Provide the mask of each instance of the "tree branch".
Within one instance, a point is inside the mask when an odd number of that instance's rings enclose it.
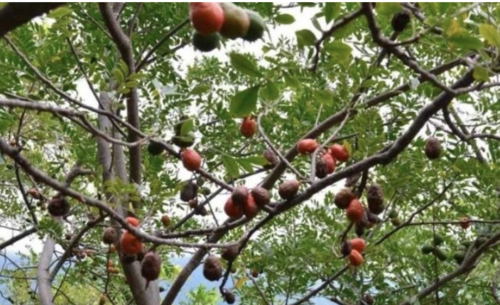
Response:
[[[123,59],[127,65],[130,74],[134,74],[136,71],[135,61],[133,55],[132,43],[129,37],[124,33],[117,20],[116,20],[111,7],[109,3],[100,3],[99,7],[105,23]],[[142,181],[141,152],[140,147],[131,147],[129,150],[130,180],[138,185],[140,185]],[[138,103],[139,105],[139,99],[137,91],[137,88],[131,88],[127,98],[127,120],[130,125],[138,129],[140,125]],[[135,142],[139,140],[139,135],[130,130],[129,129],[128,138],[128,142]],[[138,206],[138,202],[134,202],[134,206]]]
[[[333,35],[335,31],[345,26],[363,14],[363,9],[361,8],[351,13],[346,15],[333,24],[331,28],[327,31],[323,32],[321,38],[316,41],[314,45],[316,51],[313,60],[313,64],[310,70],[312,71],[316,71],[321,53],[321,46],[325,40]]]
[[[71,239],[70,243],[65,251],[55,266],[52,270],[50,274],[50,277],[51,281],[54,279],[60,269],[71,255],[73,248],[75,248],[78,244],[79,243],[81,238],[85,235],[85,233],[92,229],[92,228],[104,220],[105,216],[101,216],[93,221],[89,221],[81,231],[75,236]]]
[[[60,2],[62,3],[7,3],[0,11],[0,37],[2,37],[9,32],[26,23],[30,21],[34,18],[49,12],[49,11],[65,4],[66,3]]]
[[[160,48],[163,43],[164,43],[172,37],[185,26],[190,22],[189,18],[187,18],[184,20],[179,24],[173,28],[162,37],[152,48],[144,57],[138,64],[136,70],[139,71],[146,67],[148,65],[152,63],[150,60],[151,57],[158,48]]]
[[[35,227],[33,227],[15,236],[8,240],[7,240],[0,244],[0,251],[7,247],[28,236],[36,232],[37,232],[38,229]]]

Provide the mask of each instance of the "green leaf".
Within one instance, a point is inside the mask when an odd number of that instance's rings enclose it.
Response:
[[[231,53],[230,56],[231,65],[238,71],[241,73],[245,74],[252,77],[258,77],[262,76],[257,66],[252,62],[245,56],[241,54],[237,53]]]
[[[236,160],[240,167],[244,169],[247,172],[251,172],[253,171],[253,167],[252,164],[245,159],[239,158],[241,159],[236,159]]]
[[[193,131],[195,124],[194,125],[194,120],[191,118],[188,119],[182,122],[181,126],[181,130],[180,135],[183,136],[187,136],[189,132]]]
[[[302,7],[315,7],[316,5],[316,3],[310,2],[298,2],[298,4]]]
[[[402,8],[400,4],[395,2],[378,2],[375,8],[378,13],[382,15],[390,16],[400,12]]]
[[[231,100],[230,105],[230,113],[238,117],[244,117],[248,116],[251,112],[255,110],[256,108],[260,86],[255,86],[246,89],[242,91],[236,93]]]
[[[295,18],[292,15],[288,14],[279,14],[275,19],[276,22],[282,24],[291,24],[295,22]]]
[[[231,157],[226,155],[227,156],[222,156],[222,161],[225,168],[228,174],[231,178],[234,178],[239,176],[239,169],[238,164],[235,160],[235,159]]]
[[[131,91],[130,88],[124,87],[120,89],[119,88],[118,93],[125,94],[131,93],[129,92]]]
[[[312,31],[305,29],[296,32],[296,35],[299,48],[301,48],[305,46],[314,45],[315,41],[316,43],[316,38],[315,34]]]
[[[129,88],[133,89],[131,88],[136,88],[138,84],[138,81],[132,80],[133,81],[129,81],[125,83],[125,87]]]
[[[321,32],[322,32],[322,28],[317,18],[312,18],[311,21],[315,29]]]
[[[333,58],[343,64],[346,64],[350,62],[352,57],[351,58],[352,49],[350,46],[340,41],[333,41],[333,42],[325,44],[324,46],[324,50],[330,54],[331,54]]]
[[[450,42],[458,46],[459,47],[466,49],[478,49],[482,47],[482,42],[478,38],[474,37],[464,29],[460,29],[454,33],[448,38]]]
[[[125,76],[121,70],[117,68],[114,68],[112,72],[114,79],[117,82],[115,83],[121,84],[125,80]]]
[[[328,90],[315,90],[314,93],[314,97],[319,103],[329,105],[333,102],[334,97],[334,93],[332,91]]]
[[[145,76],[143,73],[139,72],[140,73],[134,73],[128,76],[128,79],[131,80],[140,80],[146,77]]]
[[[238,279],[235,286],[237,289],[241,289],[244,285],[248,279],[247,277],[242,277]]]
[[[48,17],[55,19],[58,19],[72,13],[72,11],[69,7],[65,6],[63,6],[51,11],[48,15]]]
[[[479,66],[474,67],[473,74],[474,79],[479,81],[486,82],[489,80],[489,71],[485,68],[481,66],[477,65]]]
[[[301,85],[300,81],[296,78],[289,75],[290,74],[285,74],[284,79],[285,77],[285,83],[287,86],[292,88],[296,90],[296,91],[300,90],[302,85]]]
[[[127,64],[121,59],[120,59],[118,64],[119,66],[119,67],[125,76],[128,76],[129,74],[129,69]]]
[[[487,24],[481,24],[479,30],[480,33],[485,40],[489,43],[494,46],[500,49],[500,35],[498,31],[494,26]]]
[[[267,164],[268,163],[266,159],[262,156],[252,156],[244,158],[246,161],[252,164],[258,165],[262,166]]]
[[[443,28],[444,32],[447,36],[451,36],[452,35],[456,32],[460,30],[461,30],[461,26],[457,19],[455,18],[447,18],[443,23]]]
[[[0,112],[0,132],[4,132],[8,130],[10,127],[14,125],[15,121],[14,117],[7,112],[2,112],[4,111]]]
[[[329,23],[335,18],[337,17],[340,11],[340,3],[336,2],[326,2],[324,6],[323,11],[325,18],[326,22]]]
[[[276,85],[272,82],[268,82],[266,86],[262,88],[261,93],[263,99],[271,101],[278,99],[280,97],[280,93],[279,90]]]
[[[195,95],[200,95],[205,93],[211,90],[211,85],[207,84],[198,84],[191,90],[190,94]]]

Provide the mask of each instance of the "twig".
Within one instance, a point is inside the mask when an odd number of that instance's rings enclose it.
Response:
[[[457,176],[455,176],[452,180],[452,181],[447,184],[440,193],[436,196],[429,202],[415,211],[410,216],[406,221],[389,232],[382,237],[374,243],[374,245],[378,245],[380,244],[391,236],[410,224],[415,217],[431,206],[439,200],[450,188],[453,184]]]
[[[305,180],[304,176],[284,157],[278,149],[276,149],[270,140],[265,133],[261,124],[261,119],[263,114],[262,113],[258,115],[257,123],[259,132],[265,142],[270,149],[278,156],[281,161],[281,162],[285,163],[288,168],[301,180]]]
[[[345,266],[342,268],[322,283],[317,287],[306,294],[301,298],[295,302],[290,305],[298,305],[303,303],[307,301],[313,297],[324,289],[332,282],[348,270],[349,270],[349,266]]]
[[[172,37],[185,26],[190,22],[188,17],[179,24],[173,28],[162,37],[152,48],[144,57],[139,63],[137,66],[136,70],[138,71],[142,70],[145,66],[151,63],[152,62],[148,62],[149,59],[160,46]]]
[[[271,305],[270,304],[266,297],[264,293],[259,286],[257,282],[251,275],[247,274],[247,277],[250,278],[250,279],[258,291],[261,297],[264,304],[269,305]]]
[[[0,244],[0,251],[7,247],[28,236],[36,232],[37,232],[37,228],[33,227],[17,235],[16,235],[8,240],[7,240]]]
[[[345,26],[355,19],[363,14],[363,9],[361,8],[343,17],[333,24],[331,28],[327,31],[323,32],[321,38],[316,41],[314,45],[316,51],[313,60],[313,64],[310,70],[312,71],[316,71],[319,62],[319,58],[321,54],[321,47],[324,41],[328,38],[333,35],[335,31]]]
[[[101,216],[95,220],[91,221],[89,221],[86,225],[77,235],[73,237],[64,253],[59,260],[51,272],[50,275],[51,280],[53,280],[62,266],[63,266],[67,259],[70,257],[73,250],[78,244],[85,233],[104,220],[105,216]]]
[[[367,183],[368,179],[368,175],[369,171],[368,170],[364,170],[366,171],[363,171],[362,178],[360,184],[357,189],[355,193],[357,197],[357,198],[361,198],[362,195]]]
[[[76,111],[69,109],[51,106],[46,104],[34,103],[30,103],[25,101],[0,99],[0,105],[10,107],[20,107],[58,113],[62,115],[82,117],[82,114]],[[151,136],[146,135],[126,122],[119,120],[131,128],[142,138],[135,142],[125,142],[111,138],[96,128],[95,131],[98,135],[113,143],[132,147],[140,145]],[[230,191],[234,190],[232,186],[217,178],[203,169],[200,169],[195,172],[218,185]],[[171,146],[164,141],[156,140],[150,140],[161,145],[165,148],[165,150],[178,159],[180,159],[180,154]],[[115,115],[108,112],[99,110],[103,115],[108,116],[108,115],[115,116]]]
[[[399,305],[409,305],[416,300],[420,300],[424,298],[433,292],[439,287],[443,287],[446,283],[461,275],[466,273],[472,270],[475,266],[479,257],[487,250],[498,241],[500,240],[500,232],[489,239],[484,243],[473,253],[464,260],[460,266],[451,272],[442,277],[436,282],[428,286],[424,289],[419,292],[414,296],[408,298]]]
[[[83,14],[87,16],[87,18],[99,28],[109,39],[113,39],[112,38],[108,31],[105,30],[103,26],[88,13],[84,9],[82,5],[82,4],[77,2],[77,3],[80,7],[81,10]]]
[[[71,42],[70,38],[66,38],[66,40],[75,58],[78,67],[85,79],[91,91],[99,105],[102,110],[105,110],[104,106],[95,89],[87,74],[75,49],[72,42]],[[115,121],[111,120],[111,121],[113,125],[117,130],[119,132],[124,136],[126,136],[125,132],[119,128]]]
[[[461,124],[462,122],[459,115],[458,114],[452,106],[450,106],[450,110],[452,115],[457,122],[459,122],[459,127],[464,135],[467,137],[470,135],[469,132],[466,127]],[[485,164],[487,163],[487,161],[482,154],[477,144],[473,139],[470,143],[475,154],[479,162]]]
[[[36,180],[40,181],[53,188],[61,192],[61,194],[72,197],[85,204],[96,207],[108,214],[120,224],[126,230],[145,241],[157,244],[161,244],[182,247],[207,248],[224,248],[235,245],[236,243],[217,244],[209,243],[197,243],[181,242],[166,240],[143,232],[129,224],[121,215],[116,212],[103,201],[86,196],[68,187],[64,184],[52,178],[46,174],[35,168],[15,149],[10,146],[4,139],[0,138],[0,150],[17,162],[24,171],[30,175]]]
[[[137,6],[134,14],[129,21],[129,24],[127,32],[128,36],[131,37],[134,30],[137,18],[143,7],[144,3],[137,3]]]
[[[373,38],[374,42],[378,44],[382,47],[386,49],[392,54],[393,54],[403,62],[403,64],[407,66],[419,74],[423,76],[436,86],[441,89],[445,92],[454,95],[457,93],[451,88],[443,84],[432,74],[426,71],[418,65],[418,63],[406,55],[404,51],[400,48],[393,45],[391,41],[383,36],[376,22],[375,18],[373,14],[372,7],[370,3],[363,3],[362,5],[364,13],[367,18],[369,28]]]
[[[316,177],[316,166],[319,152],[323,150],[329,143],[333,142],[337,135],[342,129],[345,125],[350,117],[351,112],[350,107],[354,106],[355,101],[353,101],[353,103],[348,106],[345,110],[346,113],[342,121],[337,129],[331,134],[329,138],[325,141],[316,149],[312,155],[311,160],[311,168],[310,181],[314,182]]]

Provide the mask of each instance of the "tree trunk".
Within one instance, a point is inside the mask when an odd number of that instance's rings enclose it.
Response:
[[[151,282],[146,290],[146,282],[140,272],[140,263],[137,261],[131,264],[122,264],[123,269],[129,286],[134,297],[136,304],[145,305],[155,305],[159,304],[159,291],[157,281]],[[98,151],[99,161],[103,169],[103,181],[111,180],[115,179],[115,175],[123,181],[127,181],[123,146],[119,145],[113,145],[113,151],[111,151],[110,144],[101,138],[98,138]],[[112,129],[112,125],[107,116],[99,115],[99,122],[101,130],[109,134],[113,134]],[[124,214],[123,204],[110,194],[106,194],[109,201],[115,203],[118,211]],[[111,101],[108,93],[100,93],[100,99],[104,107],[108,110]],[[118,137],[116,133],[114,137]]]

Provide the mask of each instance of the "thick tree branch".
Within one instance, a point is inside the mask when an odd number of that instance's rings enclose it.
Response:
[[[364,13],[367,18],[369,28],[371,32],[374,42],[382,47],[402,61],[404,65],[408,66],[410,68],[427,79],[436,86],[445,92],[455,95],[455,91],[449,87],[443,84],[438,80],[436,76],[426,71],[421,67],[419,66],[417,62],[404,53],[406,52],[399,47],[393,45],[391,41],[382,35],[381,31],[376,22],[375,17],[373,13],[371,3],[363,3],[362,6]]]
[[[138,146],[147,141],[148,141],[151,136],[146,136],[136,142],[131,143],[122,141],[118,139],[111,137],[96,127],[92,125],[83,112],[80,112],[66,108],[60,107],[38,102],[32,101],[28,101],[8,99],[4,99],[0,98],[0,106],[8,107],[13,108],[17,107],[27,109],[48,112],[61,115],[70,119],[74,117],[81,119],[81,123],[75,120],[80,126],[89,132],[94,135],[102,138],[111,143],[125,146],[130,147]]]
[[[34,18],[42,15],[56,8],[65,4],[64,2],[58,3],[9,3],[3,7],[0,11],[0,37],[2,37],[9,32],[26,23],[30,21]]]
[[[323,133],[336,124],[340,123],[344,118],[347,112],[345,109],[328,118],[320,124],[308,132],[302,139],[309,138],[316,138]],[[366,108],[374,107],[411,89],[410,84],[405,84],[395,88],[392,90],[385,92],[366,101],[359,107]],[[286,169],[286,165],[284,162],[280,162],[270,174],[266,178],[263,184],[263,187],[270,189]],[[429,70],[430,73],[438,75],[450,70],[461,64],[463,61],[459,59],[458,60],[454,60]],[[283,156],[289,161],[293,160],[298,154],[296,145],[295,145]],[[418,81],[422,83],[427,81],[426,77],[420,76]],[[353,117],[356,113],[354,112],[350,115]]]
[[[133,55],[133,49],[131,39],[123,31],[115,17],[110,4],[106,3],[100,3],[99,7],[105,23],[123,59],[127,65],[130,74],[136,73],[135,61]],[[127,120],[130,125],[138,129],[140,125],[139,114],[139,100],[137,88],[131,88],[130,92],[127,97]],[[129,150],[130,180],[140,186],[142,180],[141,153],[141,147],[131,147]],[[128,137],[128,142],[135,142],[139,140],[139,135],[129,130]],[[138,206],[138,202],[134,202],[134,206]]]
[[[127,182],[127,178],[124,153],[122,146],[114,145],[112,152],[110,145],[101,139],[98,139],[97,148],[98,160],[103,169],[102,177],[103,181],[114,181],[115,177]],[[122,267],[129,286],[135,301],[139,304],[150,305],[156,305],[159,301],[158,296],[153,291],[158,289],[156,281],[152,282],[147,290],[144,278],[140,275],[139,264],[135,262],[131,264],[126,264],[122,263]],[[123,202],[111,193],[104,191],[107,199],[112,205],[118,214],[123,217],[127,216],[128,206],[121,203]],[[107,134],[112,135],[114,131],[112,127],[109,118],[103,115],[99,115],[98,119],[100,127]],[[105,92],[101,92],[101,96],[104,108],[106,110],[110,108],[111,100],[109,94]],[[106,267],[107,273],[106,287],[105,290],[107,292],[109,276],[109,272]],[[111,225],[116,226],[116,221],[111,221]],[[123,198],[125,203],[128,202],[127,197]],[[116,235],[121,236],[119,229]]]
[[[387,164],[407,147],[425,124],[430,117],[434,115],[445,106],[449,104],[455,95],[448,93],[442,93],[437,99],[422,109],[416,118],[406,131],[389,147],[371,157],[367,158],[316,182],[305,191],[285,203],[278,204],[275,209],[276,213],[271,213],[258,223],[250,232],[262,225],[277,215],[312,197],[317,192],[338,181],[370,168],[378,164]],[[199,249],[193,256],[176,280],[161,305],[171,305],[175,299],[181,288],[189,276],[197,267],[199,263],[206,253],[206,249]],[[308,137],[314,138],[329,128],[334,124],[341,121],[347,113],[344,111],[334,115],[308,133]],[[275,182],[281,175],[287,166],[281,161],[280,164],[267,178],[263,183],[263,187],[270,189]],[[470,70],[459,80],[453,86],[453,88],[460,88],[468,86],[473,82],[472,71]],[[209,242],[217,242],[223,237],[224,233],[216,233],[209,237]],[[296,144],[285,157],[290,160],[297,155]],[[247,234],[240,242],[246,241],[251,234]]]
[[[55,241],[51,238],[47,237],[40,255],[39,258],[37,273],[38,293],[41,305],[52,305],[53,294],[51,288],[51,279],[49,271],[52,256],[56,245]]]
[[[9,145],[4,139],[0,138],[0,151],[11,158],[20,165],[23,170],[37,180],[55,189],[65,196],[69,196],[83,203],[97,208],[108,214],[118,222],[122,227],[130,232],[144,241],[156,244],[161,244],[181,247],[208,248],[223,248],[237,244],[233,242],[224,244],[206,243],[195,243],[172,241],[163,239],[143,232],[132,226],[119,214],[107,205],[107,203],[97,199],[85,196],[71,188],[67,187],[65,184],[53,179],[45,173],[32,166],[27,159],[20,154],[19,151]]]

